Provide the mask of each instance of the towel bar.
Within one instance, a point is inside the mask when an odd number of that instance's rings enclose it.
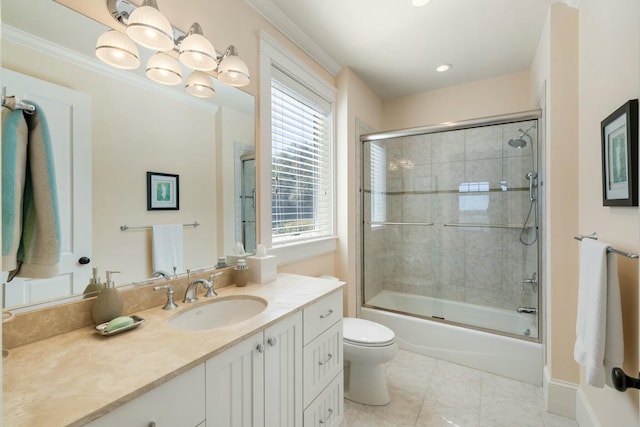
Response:
[[[640,256],[637,254],[635,254],[623,251],[610,247],[606,250],[609,252],[615,253],[632,259],[638,259]],[[575,241],[576,240],[581,241],[585,238],[588,238],[596,240],[598,239],[597,232],[596,234],[595,232],[590,235],[585,235],[587,236],[582,235],[574,236]]]
[[[125,225],[120,226],[120,230],[124,231],[136,229],[150,229],[153,227],[151,226],[129,226],[125,224]],[[201,224],[195,220],[193,223],[181,224],[185,227],[197,227]]]

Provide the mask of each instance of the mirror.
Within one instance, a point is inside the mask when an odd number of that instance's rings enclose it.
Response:
[[[76,265],[80,256],[87,256],[92,261],[58,290],[52,293],[51,281],[36,281],[31,291],[19,289],[10,282],[4,288],[5,304],[7,308],[41,299],[64,298],[82,292],[88,283],[92,267],[97,267],[104,282],[104,270],[121,271],[115,277],[117,285],[141,281],[153,275],[150,225],[178,223],[183,224],[200,223],[197,227],[184,226],[184,268],[196,269],[216,265],[217,257],[232,253],[235,242],[244,240],[248,252],[255,243],[255,213],[251,217],[251,204],[255,212],[255,168],[250,165],[251,157],[255,158],[255,101],[252,95],[214,80],[216,96],[205,101],[183,93],[182,86],[166,87],[150,81],[142,76],[144,66],[135,72],[119,70],[102,63],[94,55],[95,42],[106,27],[56,2],[36,0],[2,0],[2,67],[69,91],[89,103],[88,136],[73,143],[90,145],[90,153],[82,167],[91,183],[87,197],[81,200],[86,207],[79,207],[77,200],[62,198],[61,219],[84,217],[88,226],[89,253],[74,253],[71,263]],[[146,175],[149,171],[179,175],[179,210],[147,211]],[[76,248],[75,238],[84,233],[71,229],[63,232],[63,252]],[[58,108],[43,109],[49,123],[59,116]],[[24,96],[6,84],[8,72],[2,84],[7,86],[7,95]],[[126,232],[120,229],[124,224],[130,227]]]

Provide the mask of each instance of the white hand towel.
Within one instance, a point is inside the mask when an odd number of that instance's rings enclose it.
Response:
[[[611,378],[611,369],[623,364],[623,339],[621,306],[616,255],[612,253],[607,253],[608,245],[603,242],[592,239],[584,238],[581,244],[579,279],[578,310],[576,328],[576,340],[574,348],[574,357],[577,362],[586,368],[587,384],[601,388],[606,384],[612,387]]]
[[[152,226],[153,240],[152,244],[153,260],[153,266],[154,272],[163,271],[172,274],[175,266],[177,274],[183,272],[183,224],[169,224],[167,225],[156,225]]]

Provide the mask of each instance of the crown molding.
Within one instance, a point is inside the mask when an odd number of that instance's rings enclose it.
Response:
[[[269,0],[245,0],[253,9],[314,60],[325,69],[334,77],[339,73],[343,66],[333,58],[315,42],[297,25],[285,15]]]
[[[219,109],[218,105],[198,99],[179,90],[152,82],[144,76],[112,67],[94,58],[85,55],[40,37],[38,37],[6,24],[1,24],[2,39],[59,59],[124,83],[154,91],[174,100],[189,104],[201,109],[215,113]]]

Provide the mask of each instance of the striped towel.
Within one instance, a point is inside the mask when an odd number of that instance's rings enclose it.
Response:
[[[20,110],[11,111],[3,108],[2,119],[2,271],[10,271],[9,280],[16,276],[35,278],[46,278],[58,275],[61,249],[61,239],[53,153],[48,126],[42,110],[34,103],[29,102],[36,106],[36,113],[28,114]]]

